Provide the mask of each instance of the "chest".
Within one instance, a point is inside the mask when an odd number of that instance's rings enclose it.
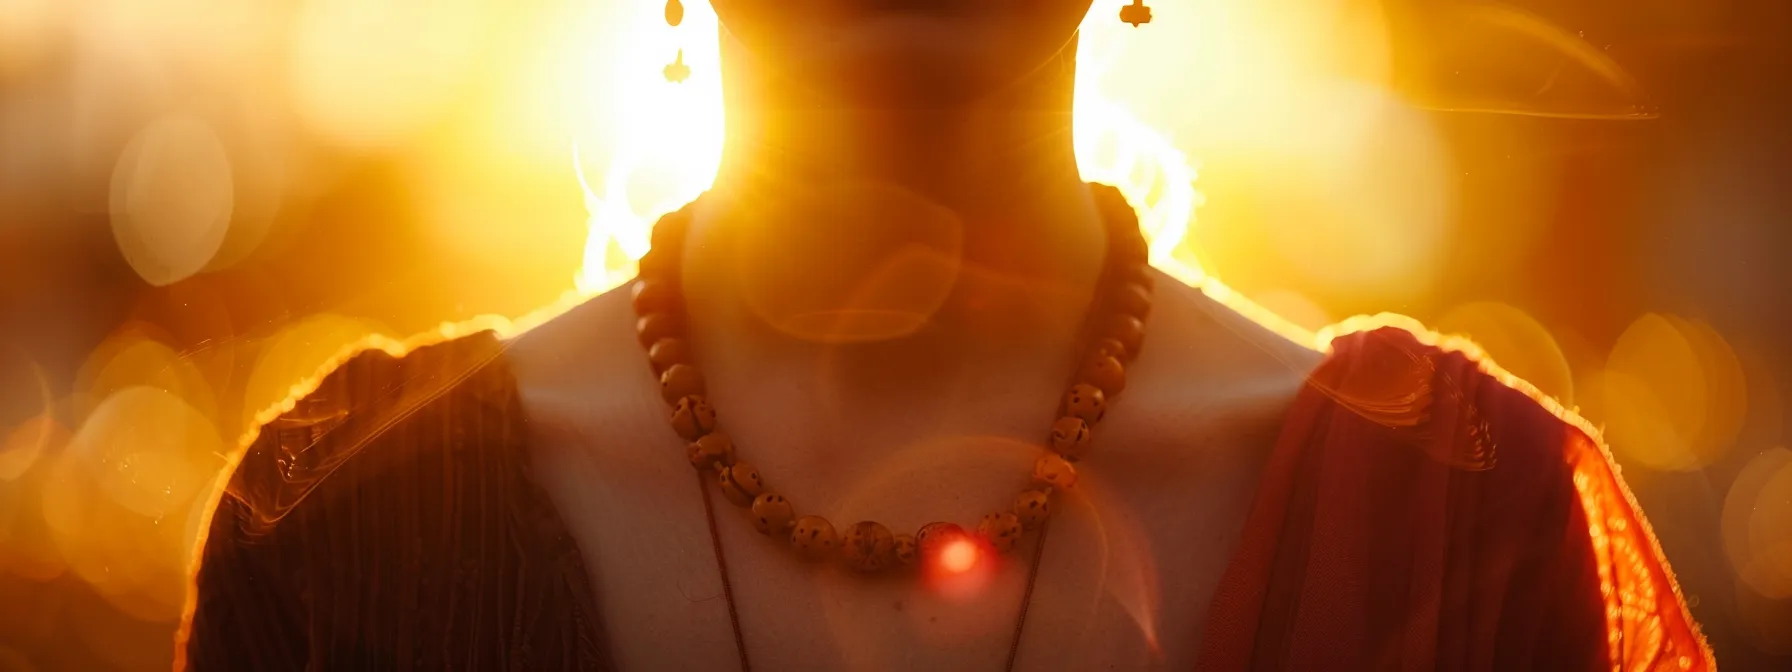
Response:
[[[1058,495],[1046,535],[1030,534],[980,581],[950,592],[930,588],[905,571],[867,577],[833,564],[801,561],[785,541],[757,534],[745,513],[693,472],[651,389],[612,389],[525,402],[535,435],[532,468],[577,540],[591,575],[615,659],[622,669],[732,669],[738,662],[723,565],[747,653],[755,669],[1002,669],[1013,647],[1018,669],[1187,669],[1196,655],[1207,610],[1245,516],[1280,408],[1154,399],[1147,389],[1112,409],[1080,469],[1078,487]],[[872,519],[904,532],[940,519],[970,526],[985,512],[1004,510],[1026,483],[1045,423],[1022,404],[993,399],[978,412],[930,416],[926,427],[901,422],[836,425],[824,417],[770,411],[780,405],[768,398],[764,408],[731,407],[731,427],[743,447],[777,445],[754,458],[772,489],[791,498],[800,514],[820,514],[839,526]]]

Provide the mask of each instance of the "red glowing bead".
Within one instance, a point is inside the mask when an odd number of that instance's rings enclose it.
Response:
[[[960,538],[945,545],[938,555],[936,561],[941,569],[953,573],[962,573],[968,571],[977,565],[980,546],[970,538]]]
[[[947,522],[935,522],[923,526],[915,535],[916,546],[923,558],[929,558],[936,557],[945,544],[951,541],[964,538],[968,536],[963,528],[958,525]]]

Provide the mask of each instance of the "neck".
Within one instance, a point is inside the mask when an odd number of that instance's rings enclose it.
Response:
[[[1018,213],[1042,214],[1064,204],[1040,201],[1081,197],[1082,187],[1072,143],[1073,66],[1068,59],[1041,68],[1014,85],[972,101],[938,106],[863,105],[840,101],[796,81],[768,73],[725,36],[727,128],[722,164],[716,184],[719,189],[747,189],[770,194],[842,181],[894,185],[951,210],[981,226],[1008,222]]]
[[[1071,132],[1072,70],[1069,60],[1040,69],[1020,83],[975,101],[944,107],[854,106],[767,72],[724,37],[727,138],[718,179],[697,212],[686,263],[687,293],[710,327],[765,346],[874,341],[886,362],[892,347],[937,348],[939,342],[1013,344],[1021,334],[1044,347],[1068,339],[1082,316],[1105,254],[1103,226],[1076,164]]]

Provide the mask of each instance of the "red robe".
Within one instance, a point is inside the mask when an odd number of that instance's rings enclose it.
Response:
[[[1386,326],[1333,339],[1332,352],[1295,403],[1273,451],[1239,546],[1216,594],[1200,659],[1202,669],[1448,669],[1711,670],[1716,664],[1689,613],[1653,533],[1590,427],[1516,379],[1462,351],[1423,342],[1411,331]]]

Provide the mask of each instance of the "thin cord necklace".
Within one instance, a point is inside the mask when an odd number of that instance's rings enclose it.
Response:
[[[947,574],[963,571],[985,553],[1009,553],[1027,531],[1039,530],[1006,667],[1012,670],[1044,545],[1044,534],[1054,491],[1074,487],[1077,476],[1074,465],[1091,442],[1092,427],[1104,417],[1108,403],[1125,388],[1125,367],[1140,352],[1154,284],[1148,266],[1148,251],[1135,214],[1116,188],[1092,184],[1109,239],[1108,254],[1092,306],[1085,316],[1077,350],[1083,355],[1045,442],[1049,448],[1034,463],[1031,487],[1018,495],[1009,509],[983,515],[973,533],[951,522],[930,522],[911,534],[897,534],[876,521],[861,521],[839,533],[831,522],[819,515],[797,516],[792,502],[769,487],[757,468],[738,458],[734,442],[721,429],[716,410],[707,402],[705,379],[690,357],[679,266],[691,208],[665,215],[654,227],[650,250],[642,259],[632,288],[638,338],[659,381],[663,398],[672,408],[669,420],[675,432],[688,443],[685,456],[696,469],[742,670],[750,668],[707,481],[714,481],[728,501],[746,509],[757,532],[785,540],[802,556],[811,560],[831,558],[866,573],[900,568]]]

